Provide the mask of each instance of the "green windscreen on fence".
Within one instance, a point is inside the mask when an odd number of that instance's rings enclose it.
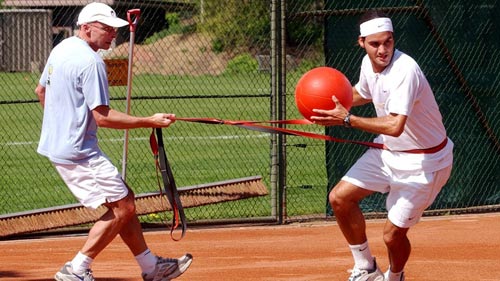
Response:
[[[472,2],[468,1],[375,1],[327,1],[325,12],[325,49],[326,65],[337,68],[345,73],[353,85],[358,81],[361,59],[365,53],[356,43],[359,32],[358,21],[361,14],[369,8],[380,8],[390,15],[393,21],[396,48],[412,56],[420,65],[431,85],[440,108],[448,135],[454,143],[454,164],[451,177],[430,209],[436,210],[466,208],[500,204],[500,143],[499,88],[500,58],[499,54],[500,32],[499,4],[495,1]],[[350,145],[326,143],[326,160],[330,187],[336,183],[365,149]],[[342,128],[327,128],[327,134],[352,139],[371,140],[375,136]],[[382,196],[378,195],[366,199],[363,203],[364,211],[385,211],[385,204]],[[352,113],[364,116],[375,115],[370,105],[362,108],[355,108]]]

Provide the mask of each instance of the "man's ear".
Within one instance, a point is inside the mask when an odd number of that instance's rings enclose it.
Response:
[[[89,24],[85,23],[86,24],[82,24],[80,30],[86,33],[90,32],[91,26]]]
[[[364,48],[365,38],[360,36],[358,38],[358,45],[362,48]]]

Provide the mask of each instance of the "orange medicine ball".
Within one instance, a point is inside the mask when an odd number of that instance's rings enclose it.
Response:
[[[332,96],[335,95],[341,104],[348,110],[350,110],[352,103],[352,87],[349,81],[343,73],[331,67],[317,67],[305,73],[299,80],[296,86],[295,93],[295,100],[298,110],[306,119],[310,120],[310,117],[319,114],[312,111],[312,109],[319,109],[330,110],[335,108],[335,104],[332,100]]]

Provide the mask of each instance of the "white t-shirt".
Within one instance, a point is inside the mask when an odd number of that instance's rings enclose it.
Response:
[[[46,88],[43,121],[39,145],[37,152],[49,158],[53,162],[63,164],[71,164],[83,162],[94,156],[101,154],[97,139],[97,126],[91,111],[101,105],[109,105],[109,97],[106,67],[101,57],[91,49],[87,43],[78,37],[72,37],[62,41],[51,52],[40,79],[39,83]]]
[[[378,143],[382,143],[392,151],[399,151],[430,148],[439,145],[447,137],[440,112],[431,88],[425,76],[416,62],[409,56],[396,49],[391,63],[380,73],[374,73],[369,56],[365,56],[362,62],[359,82],[354,86],[363,98],[371,99],[375,108],[378,117],[385,116],[393,113],[407,116],[407,121],[402,134],[398,138],[386,135],[379,135],[374,141]],[[402,170],[413,170],[419,167],[427,171],[440,169],[451,164],[453,144],[449,139],[448,144],[442,151],[432,154],[415,154],[391,152],[384,153],[384,158],[391,167],[396,167]]]

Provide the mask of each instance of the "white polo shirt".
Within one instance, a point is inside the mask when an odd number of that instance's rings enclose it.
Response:
[[[101,105],[109,105],[109,97],[106,67],[101,57],[89,47],[88,43],[77,37],[72,37],[64,40],[53,49],[49,57],[42,74],[39,83],[46,88],[45,102],[42,129],[37,152],[49,158],[53,162],[63,164],[74,164],[84,162],[90,158],[100,154],[97,138],[97,126],[91,111]]]
[[[354,86],[363,98],[371,99],[375,108],[378,117],[386,116],[393,113],[407,116],[407,121],[402,134],[398,138],[386,135],[379,135],[374,141],[378,143],[382,143],[391,150],[396,151],[431,148],[440,144],[447,137],[440,112],[431,88],[425,76],[416,62],[409,56],[396,49],[391,63],[380,73],[374,73],[369,56],[365,56],[362,62],[359,82]],[[385,153],[391,156],[384,156],[390,166],[398,167],[403,170],[413,170],[419,167],[427,171],[440,169],[451,164],[453,143],[449,140],[447,146],[439,152],[433,154]]]

